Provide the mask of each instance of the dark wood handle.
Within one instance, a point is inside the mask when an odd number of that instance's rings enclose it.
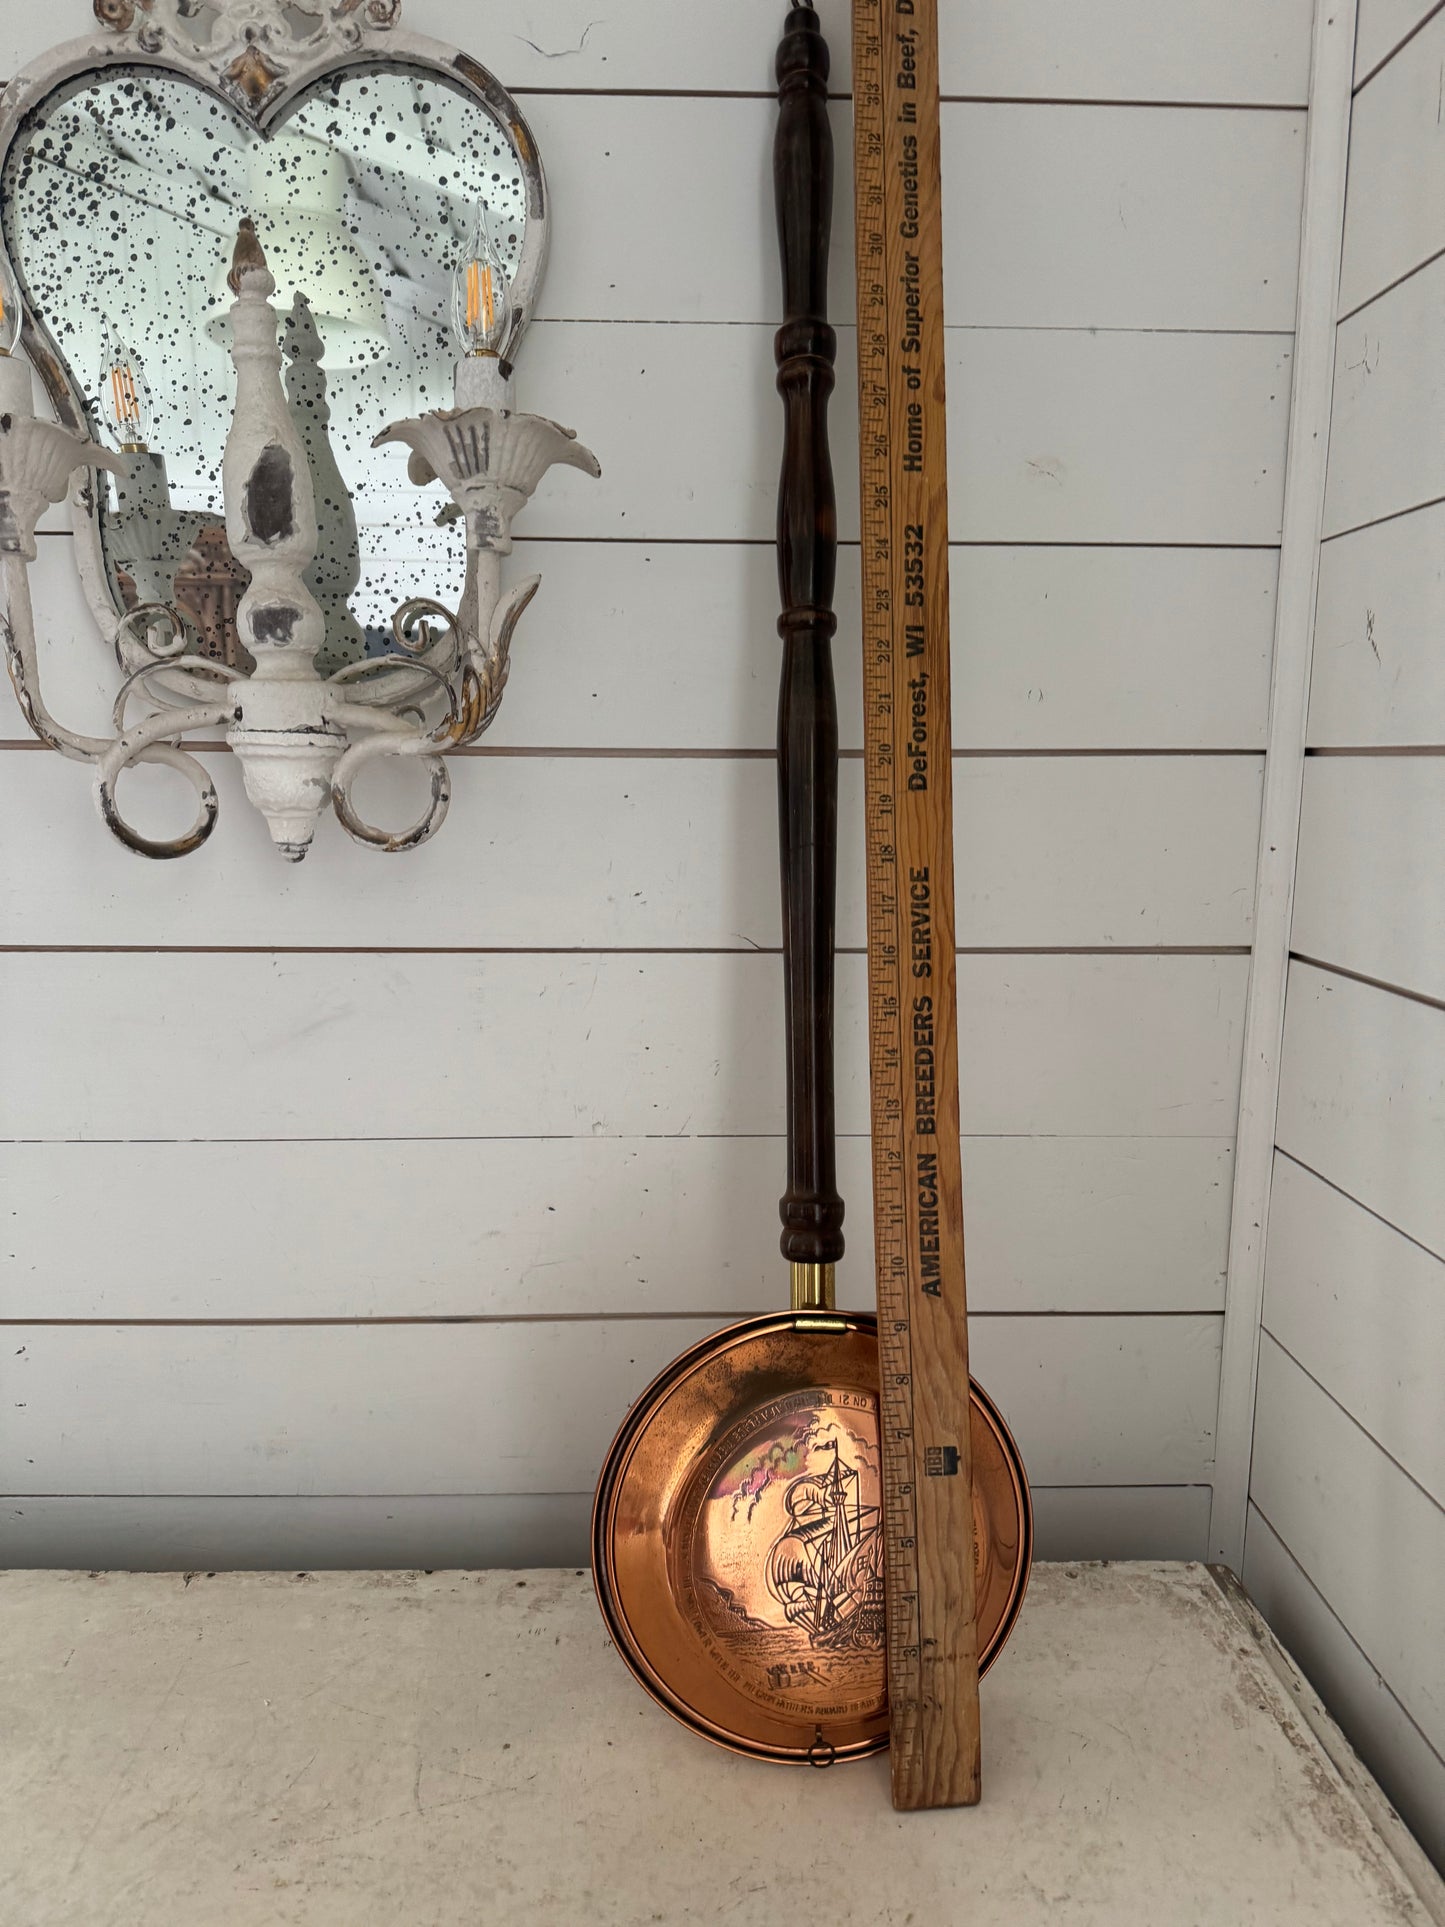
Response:
[[[777,59],[780,109],[773,162],[786,320],[776,337],[777,381],[786,417],[777,535],[783,652],[778,727],[780,838],[787,1021],[788,1189],[781,1202],[783,1254],[793,1263],[831,1264],[843,1255],[843,1204],[836,1185],[834,1102],[834,933],[836,888],[838,728],[831,653],[837,540],[835,499],[826,409],[834,384],[836,338],[827,321],[827,279],[833,191],[833,148],[827,112],[828,49],[812,6],[797,5],[788,14]]]

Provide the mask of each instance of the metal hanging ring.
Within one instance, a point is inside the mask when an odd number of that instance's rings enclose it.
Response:
[[[97,770],[96,795],[102,818],[115,837],[135,853],[154,859],[168,859],[184,856],[199,848],[211,835],[218,816],[219,804],[213,784],[200,762],[172,743],[155,743],[133,753],[108,772],[102,764]],[[125,769],[139,762],[164,764],[186,777],[196,791],[199,806],[191,827],[180,837],[164,840],[148,838],[133,828],[121,814],[116,799],[116,780]]]
[[[450,775],[443,757],[431,752],[429,737],[398,738],[388,734],[375,736],[347,750],[334,767],[332,782],[332,804],[341,827],[356,841],[386,853],[402,853],[426,843],[445,820],[451,797]],[[388,756],[422,758],[430,781],[431,793],[427,808],[409,828],[389,833],[365,821],[356,810],[350,788],[362,768],[369,762]]]

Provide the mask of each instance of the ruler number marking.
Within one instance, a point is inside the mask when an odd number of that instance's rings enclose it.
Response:
[[[921,1103],[913,1027],[919,1022],[910,886],[947,871],[943,905],[927,899],[940,985],[950,983],[951,932],[946,923],[952,871],[937,857],[947,846],[941,808],[912,793],[934,777],[947,742],[945,713],[917,752],[918,698],[909,679],[927,671],[947,694],[947,628],[931,571],[946,565],[924,519],[941,511],[927,490],[926,466],[942,469],[942,400],[921,377],[927,362],[940,356],[936,207],[922,164],[931,167],[937,107],[926,87],[892,71],[895,34],[916,46],[923,28],[891,14],[898,0],[854,0],[855,196],[857,231],[866,811],[867,815],[870,1061],[873,1096],[875,1224],[883,1415],[882,1457],[889,1578],[889,1690],[893,1710],[894,1776],[926,1773],[927,1732],[946,1733],[954,1641],[932,1638],[924,1617],[935,1607],[934,1579],[918,1565],[918,1497],[930,1435],[916,1436],[915,1320],[924,1315],[923,1344],[950,1346],[950,1326],[934,1318],[939,1284],[923,1277],[911,1211],[909,1150],[921,1141],[906,1105]],[[936,1521],[959,1488],[930,1478],[927,1516]],[[938,1034],[951,1053],[940,1067],[951,1075],[956,1043],[951,1009]],[[969,1412],[966,1385],[961,1416],[944,1405],[945,1424],[962,1427],[965,1453]],[[897,234],[889,230],[889,183],[900,197]],[[923,1678],[941,1666],[937,1690]],[[934,9],[921,3],[932,36]],[[948,1118],[940,1095],[939,1130]]]

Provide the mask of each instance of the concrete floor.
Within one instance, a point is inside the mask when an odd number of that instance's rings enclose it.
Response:
[[[979,1810],[899,1817],[889,1807],[885,1760],[817,1773],[746,1763],[700,1742],[651,1705],[610,1650],[585,1576],[574,1572],[171,1576],[0,1573],[0,1918],[7,1927],[233,1927],[305,1922],[310,1927],[703,1923],[900,1927],[1132,1927],[1429,1927],[1439,1894],[1426,1907],[1356,1796],[1284,1692],[1249,1619],[1198,1566],[1040,1567],[1017,1633],[984,1687],[985,1801]]]

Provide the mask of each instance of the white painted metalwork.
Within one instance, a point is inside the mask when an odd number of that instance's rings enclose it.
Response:
[[[354,584],[356,519],[330,444],[320,341],[303,297],[289,301],[286,383],[272,275],[249,217],[240,226],[228,313],[214,316],[235,368],[234,412],[221,469],[226,548],[249,579],[231,624],[239,665],[198,648],[193,624],[155,584],[188,548],[206,518],[170,507],[163,459],[129,433],[117,455],[96,444],[76,378],[31,300],[24,300],[24,341],[58,411],[59,426],[34,419],[28,366],[0,352],[0,556],[7,663],[27,722],[46,745],[96,766],[96,794],[104,821],[132,851],[159,858],[189,854],[209,837],[217,816],[215,789],[182,740],[194,731],[222,729],[278,851],[292,862],[304,857],[328,802],[349,835],[391,853],[424,843],[444,821],[451,790],[443,756],[475,740],[494,720],[506,684],[512,635],[541,578],[503,589],[500,559],[511,550],[511,522],[554,463],[599,475],[596,458],[557,423],[513,409],[511,357],[531,316],[545,256],[545,184],[534,144],[514,101],[468,56],[394,29],[401,0],[93,0],[104,35],[67,44],[17,78],[0,113],[0,165],[10,170],[28,117],[68,85],[155,68],[219,97],[260,135],[274,131],[302,95],[366,62],[433,72],[475,96],[514,155],[519,206],[510,272],[503,265],[494,341],[457,364],[456,405],[383,425],[372,446],[407,443],[411,481],[444,484],[465,530],[466,576],[458,608],[426,595],[404,601],[391,619],[392,653],[371,654],[336,585]],[[77,549],[91,607],[124,672],[110,739],[77,735],[51,717],[40,691],[37,640],[26,572],[41,514],[64,498],[73,478]],[[132,827],[116,802],[119,776],[139,762],[175,767],[197,790],[197,817],[182,836],[156,841]],[[366,821],[352,795],[357,776],[375,760],[420,759],[430,781],[426,808],[412,825],[394,832]],[[129,517],[124,563],[102,549],[100,470],[118,475],[116,522]],[[329,576],[328,610],[317,601],[318,569]],[[289,148],[276,143],[277,169],[290,165]],[[315,138],[286,136],[299,152]]]

